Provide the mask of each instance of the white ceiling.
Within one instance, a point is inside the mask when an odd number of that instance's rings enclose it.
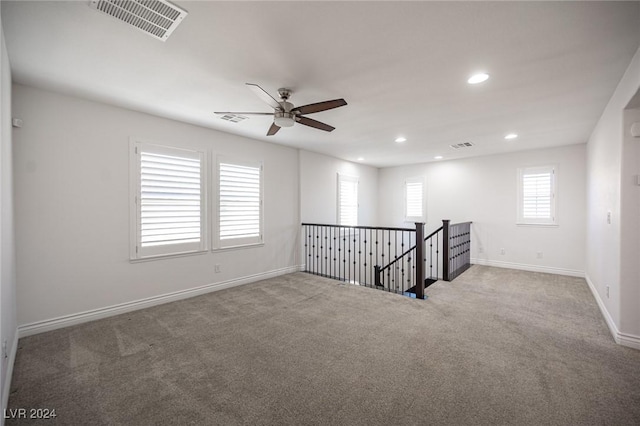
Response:
[[[585,143],[640,43],[640,2],[265,2],[173,2],[190,13],[165,43],[90,8],[87,0],[71,2],[2,1],[2,20],[15,82],[72,94],[257,139],[302,148],[353,161],[364,156],[364,163],[380,167],[431,161],[436,154],[448,159],[570,144]],[[299,105],[343,97],[349,105],[309,116],[337,127],[331,134],[300,125],[283,129],[275,136],[265,137],[271,117],[254,116],[240,123],[229,123],[213,115],[212,111],[271,111],[245,86],[246,82],[258,83],[275,97],[278,87],[293,88],[292,103]],[[482,85],[470,86],[465,82],[472,72],[487,71],[492,77]],[[474,148],[454,151],[449,145],[472,140]],[[514,141],[504,141],[503,136],[512,131],[521,136]],[[401,145],[393,142],[400,134],[408,139]]]

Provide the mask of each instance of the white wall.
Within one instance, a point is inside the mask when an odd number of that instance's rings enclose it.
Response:
[[[378,169],[373,167],[346,161],[320,154],[302,150],[300,150],[300,184],[301,214],[302,222],[326,224],[337,224],[337,174],[341,173],[359,178],[358,198],[359,198],[358,225],[365,226],[377,226]]]
[[[14,133],[14,154],[18,294],[18,322],[21,326],[55,318],[231,280],[263,276],[270,271],[283,271],[298,264],[299,203],[298,194],[298,154],[296,150],[102,104],[15,84],[13,95],[14,115],[24,120],[24,126]],[[147,139],[158,143],[207,149],[215,154],[264,160],[265,246],[135,263],[129,263],[129,136]],[[221,264],[221,273],[214,273],[214,264]]]
[[[640,187],[637,178],[640,174],[640,138],[633,138],[630,132],[631,125],[636,122],[640,123],[640,109],[632,109],[624,111],[623,122],[623,150],[621,188],[621,255],[621,303],[620,307],[622,315],[620,319],[620,329],[632,335],[640,336]],[[640,90],[636,96],[640,99]]]
[[[564,147],[415,165],[381,169],[379,173],[379,201],[378,206],[380,223],[391,226],[409,226],[404,222],[403,187],[406,178],[424,176],[426,180],[427,223],[426,234],[442,226],[441,219],[449,219],[454,223],[472,220],[472,260],[476,263],[581,276],[584,270],[585,183],[585,145],[575,145]],[[558,226],[547,227],[517,226],[517,171],[518,167],[553,165],[557,165],[558,196],[557,201]],[[538,251],[543,253],[543,259],[536,258]],[[500,254],[503,247],[506,254]]]
[[[630,191],[635,189],[628,186],[628,173],[622,174],[624,135],[623,111],[640,86],[640,49],[639,49],[617,87],[589,139],[587,146],[587,183],[586,276],[617,342],[630,337],[626,344],[636,345],[640,349],[640,319],[638,311],[639,300],[626,300],[627,295],[637,295],[640,282],[626,279],[633,277],[638,266],[638,257],[632,264],[627,261],[622,265],[622,236],[633,230],[621,220],[636,221],[638,217],[633,211],[621,212],[621,193],[623,187]],[[612,223],[608,225],[606,219],[607,211],[612,211]],[[624,310],[622,309],[621,300],[625,300]],[[630,336],[619,336],[620,332]],[[623,275],[626,281],[620,281]]]
[[[7,357],[0,350],[1,368],[0,394],[3,410],[7,404],[17,340],[16,301],[16,285],[15,252],[13,222],[13,192],[12,169],[12,138],[11,115],[11,83],[10,66],[1,25],[0,26],[0,43],[1,47],[0,58],[0,342],[7,342]]]

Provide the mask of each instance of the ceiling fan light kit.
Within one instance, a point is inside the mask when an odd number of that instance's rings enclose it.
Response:
[[[222,115],[273,115],[274,120],[266,135],[269,136],[275,135],[282,127],[291,127],[297,122],[303,125],[330,132],[336,128],[318,121],[309,118],[304,115],[336,108],[347,105],[345,99],[337,99],[310,104],[298,107],[287,101],[293,92],[289,89],[283,88],[278,89],[278,93],[281,100],[278,101],[256,84],[250,83],[246,83],[253,92],[262,100],[274,109],[274,113],[252,112],[215,112],[215,114]]]
[[[295,116],[293,113],[289,112],[275,112],[274,115],[274,122],[277,126],[282,127],[292,127],[294,124],[295,120]]]

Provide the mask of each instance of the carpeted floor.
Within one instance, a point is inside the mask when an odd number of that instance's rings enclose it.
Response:
[[[161,424],[244,425],[400,425],[411,424],[492,425],[496,424],[535,425],[640,425],[640,351],[615,345],[584,279],[478,266],[473,267],[451,283],[439,282],[426,289],[430,299],[422,301],[300,273],[284,276],[81,325],[20,339],[8,408],[55,408],[57,417],[48,423],[71,425],[157,425]],[[7,424],[46,423],[42,421],[7,419]]]

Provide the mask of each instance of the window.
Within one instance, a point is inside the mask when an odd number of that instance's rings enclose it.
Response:
[[[219,184],[218,199],[218,248],[224,248],[255,244],[263,243],[262,230],[263,223],[262,200],[262,164],[258,162],[247,162],[227,161],[221,158],[218,162],[218,180]]]
[[[557,180],[554,166],[523,168],[518,170],[518,224],[556,225],[556,190]]]
[[[176,148],[135,141],[132,144],[131,168],[132,172],[132,211],[131,216],[132,230],[131,259],[139,259],[158,256],[182,254],[207,250],[206,231],[206,199],[205,156],[204,152]]]
[[[358,222],[358,178],[341,174],[338,174],[338,201],[337,199],[338,210],[337,215],[339,224],[347,226],[356,226]]]
[[[410,178],[405,181],[404,196],[405,194],[405,222],[424,222],[424,180],[421,176],[416,178]]]

